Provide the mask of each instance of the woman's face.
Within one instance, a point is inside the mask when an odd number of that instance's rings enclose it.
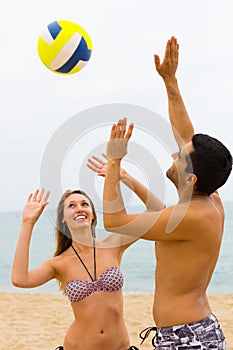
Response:
[[[83,195],[81,194],[73,193],[67,197],[64,203],[64,211],[63,222],[65,222],[70,230],[84,227],[89,226],[91,227],[94,217],[95,219],[92,209],[90,201]]]

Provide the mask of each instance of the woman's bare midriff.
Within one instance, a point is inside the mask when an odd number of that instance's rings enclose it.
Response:
[[[122,294],[121,292],[111,293],[96,293],[81,301],[72,304],[75,320],[71,325],[66,334],[63,346],[64,346],[64,350],[112,350],[125,350],[129,348],[129,339],[126,327],[123,319],[122,310]],[[119,295],[116,302],[116,293]]]

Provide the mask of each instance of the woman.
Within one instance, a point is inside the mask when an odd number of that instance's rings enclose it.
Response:
[[[60,286],[71,302],[74,316],[74,320],[66,334],[63,345],[57,348],[67,350],[115,350],[138,349],[130,345],[128,333],[123,318],[123,298],[122,293],[123,277],[119,268],[122,256],[126,248],[130,246],[133,242],[123,235],[111,234],[104,240],[95,239],[95,228],[97,221],[94,205],[89,197],[82,191],[78,190],[65,192],[60,200],[57,211],[57,220],[56,231],[57,247],[53,258],[47,260],[35,269],[28,270],[29,247],[34,225],[39,218],[48,202],[49,192],[36,190],[34,194],[30,194],[26,203],[23,213],[21,229],[15,254],[12,271],[12,283],[16,286],[22,288],[30,288],[39,286],[54,278],[58,281]],[[121,178],[138,196],[146,205],[148,210],[158,210],[163,204],[155,197],[140,183],[131,176],[123,169],[121,169]],[[97,157],[93,157],[88,163],[88,167],[103,177],[106,172],[106,163]]]

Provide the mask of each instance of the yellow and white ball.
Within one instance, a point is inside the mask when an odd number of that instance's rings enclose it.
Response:
[[[41,34],[38,40],[38,53],[41,60],[47,68],[56,73],[59,73],[65,75],[72,74],[80,71],[87,63],[91,57],[92,49],[92,42],[90,37],[82,27],[75,23],[63,20],[59,20],[48,24]]]

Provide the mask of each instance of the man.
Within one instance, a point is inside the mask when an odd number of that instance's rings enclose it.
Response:
[[[107,149],[108,168],[104,188],[104,225],[107,230],[155,241],[156,266],[155,277],[155,288],[153,314],[156,327],[156,349],[179,349],[183,347],[187,349],[225,349],[225,339],[221,328],[209,305],[206,292],[218,258],[222,239],[224,223],[224,210],[217,189],[225,183],[232,169],[232,156],[223,144],[210,136],[200,134],[194,135],[194,130],[180,94],[175,74],[178,64],[179,45],[173,36],[167,43],[164,59],[161,65],[159,57],[155,54],[155,62],[156,70],[163,79],[167,91],[170,120],[175,138],[179,147],[179,152],[173,155],[174,161],[171,167],[167,172],[167,177],[175,184],[178,194],[179,200],[177,204],[157,212],[147,212],[140,214],[127,214],[123,202],[119,185],[119,176],[121,160],[127,152],[127,144],[133,130],[133,123],[126,129],[126,119],[119,120],[117,124],[113,125]]]

